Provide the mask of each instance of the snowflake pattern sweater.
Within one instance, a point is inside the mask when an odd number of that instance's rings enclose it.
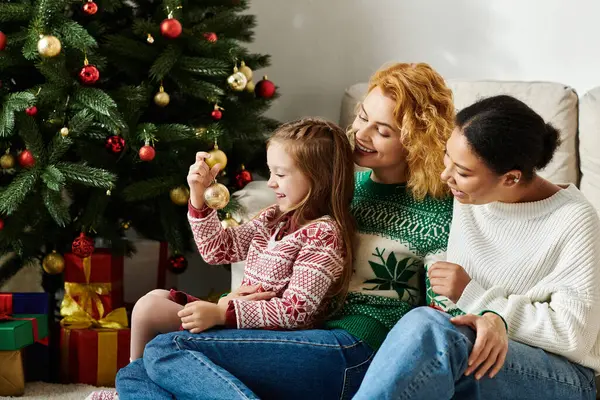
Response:
[[[228,314],[228,326],[240,328],[295,329],[310,327],[327,309],[332,287],[340,277],[344,266],[344,247],[335,224],[329,217],[322,218],[276,240],[281,226],[270,228],[270,224],[278,214],[276,206],[269,207],[254,219],[238,227],[225,229],[221,225],[216,212],[206,208],[200,211],[190,206],[188,217],[199,252],[205,261],[210,264],[226,264],[246,260],[242,285],[261,285],[262,290],[275,292],[277,296],[267,301],[251,301],[235,299],[230,301],[230,308],[236,312]],[[231,322],[230,314],[235,317]]]
[[[374,349],[378,349],[389,331],[413,306],[424,305],[424,267],[445,259],[447,243],[452,215],[452,198],[440,200],[428,197],[421,201],[415,200],[405,185],[375,183],[370,177],[371,171],[356,173],[356,184],[352,212],[357,221],[358,233],[355,243],[354,260],[354,271],[346,301],[338,317],[326,323],[329,328],[341,328],[363,340]]]

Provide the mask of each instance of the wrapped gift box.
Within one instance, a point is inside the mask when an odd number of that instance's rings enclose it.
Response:
[[[71,253],[65,254],[65,297],[69,296],[95,319],[100,319],[115,309],[123,306],[123,277],[124,257],[111,254],[109,250],[99,249],[87,258],[81,258]]]
[[[30,345],[37,341],[43,341],[48,335],[48,316],[45,314],[13,314],[8,317],[0,321],[0,351],[13,350],[18,350]]]
[[[25,383],[23,366],[22,353],[18,350],[11,351],[0,351],[0,396],[19,396],[24,394],[24,387]]]
[[[62,327],[61,332],[61,370],[63,381],[73,383],[83,383],[98,386],[114,386],[115,379],[117,371],[129,363],[130,349],[130,329],[70,329]]]
[[[48,293],[0,293],[0,314],[48,314],[50,309],[50,299]]]

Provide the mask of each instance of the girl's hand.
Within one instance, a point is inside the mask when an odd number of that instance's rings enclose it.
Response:
[[[466,287],[470,283],[471,279],[462,266],[456,264],[445,262],[435,262],[428,270],[428,275],[433,292],[446,297],[455,303],[459,300]]]
[[[225,314],[217,304],[212,303],[200,300],[186,304],[184,308],[178,312],[178,315],[181,319],[183,328],[190,331],[190,333],[199,333],[219,325],[224,325],[225,321]]]
[[[226,312],[228,305],[230,300],[236,299],[247,300],[251,301],[268,300],[275,297],[276,293],[272,292],[264,292],[261,287],[261,285],[242,285],[237,289],[233,291],[226,296],[219,299],[218,304],[219,306],[224,308],[224,312]]]
[[[508,351],[508,337],[505,325],[501,317],[493,313],[486,313],[482,316],[477,316],[472,314],[459,316],[451,319],[452,324],[468,326],[476,332],[476,340],[468,360],[468,367],[464,374],[467,376],[477,370],[475,377],[479,381],[489,370],[489,377],[492,378],[499,372],[503,365]]]
[[[205,152],[198,152],[196,155],[196,162],[190,166],[187,181],[190,188],[190,201],[193,207],[200,210],[204,205],[204,193],[207,187],[210,186],[220,171],[220,164],[216,164],[211,170],[204,160],[210,158],[210,154]]]

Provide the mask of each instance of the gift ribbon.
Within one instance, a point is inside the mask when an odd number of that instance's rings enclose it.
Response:
[[[13,298],[12,294],[0,294],[0,314],[12,314],[13,306]]]
[[[73,329],[86,329],[91,327],[98,328],[121,329],[126,329],[128,325],[128,320],[125,308],[123,307],[115,309],[104,317],[99,319],[95,319],[78,304],[69,294],[65,294],[61,307],[61,313],[64,317],[61,321],[61,325],[66,328]]]
[[[39,333],[38,322],[36,318],[16,318],[9,315],[8,313],[0,312],[0,321],[29,321],[32,323],[32,327],[34,342],[40,343],[44,345],[49,345],[48,337],[41,339],[39,337]]]
[[[98,311],[100,318],[104,317],[104,307],[101,299],[99,296],[105,295],[105,296],[110,294],[112,288],[110,283],[100,283],[86,284],[70,282],[65,282],[64,286],[65,288],[65,299],[67,295],[72,299],[77,298],[77,302],[83,310],[93,316],[94,305]],[[70,314],[62,312],[65,305],[64,299],[61,305],[61,315],[66,316]]]

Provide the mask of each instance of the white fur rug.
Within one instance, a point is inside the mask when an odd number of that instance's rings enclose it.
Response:
[[[54,400],[84,400],[88,395],[94,391],[102,389],[93,386],[81,384],[54,384],[39,382],[27,382],[25,385],[25,395],[19,398],[13,397],[6,397],[0,396],[0,399],[21,399]]]

